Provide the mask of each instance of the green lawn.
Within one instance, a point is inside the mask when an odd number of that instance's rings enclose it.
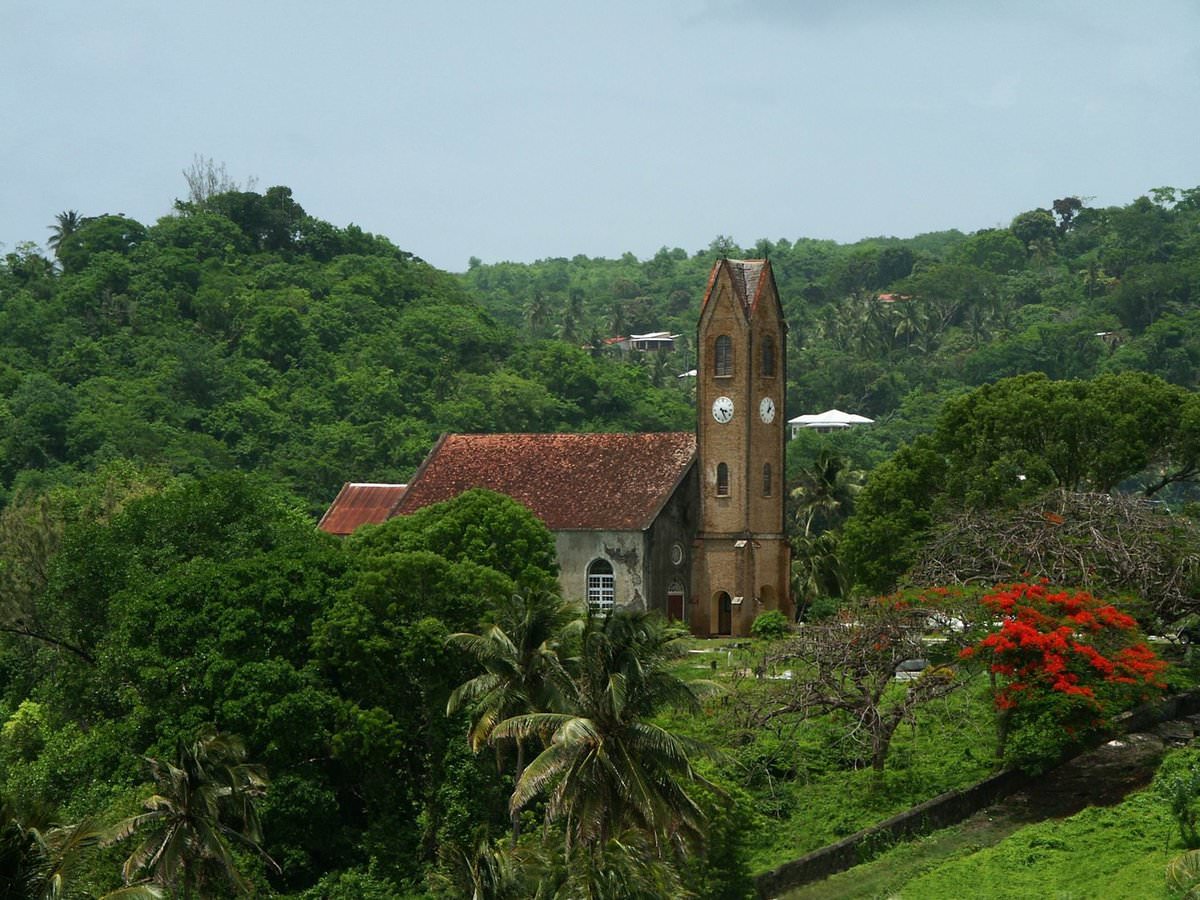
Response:
[[[1166,847],[1170,818],[1162,800],[1149,791],[1140,791],[1114,807],[1089,808],[1072,817],[1019,827],[1018,823],[1004,822],[994,829],[981,817],[893,849],[867,864],[784,895],[786,900],[851,900],[855,898],[893,898],[897,900],[960,900],[968,897],[983,900],[1027,900],[1031,898],[1128,900],[1171,897],[1163,877],[1167,862],[1182,851],[1177,838]]]

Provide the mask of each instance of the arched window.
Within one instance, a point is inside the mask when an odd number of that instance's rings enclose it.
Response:
[[[762,471],[762,490],[763,496],[768,497],[772,496],[773,487],[771,463],[764,463]]]
[[[730,335],[721,335],[716,338],[714,349],[714,375],[719,376],[731,376],[733,372],[733,354],[732,341]]]
[[[608,615],[612,610],[614,605],[615,587],[614,570],[610,562],[604,559],[596,559],[589,566],[587,572],[587,601],[590,611],[595,615]]]
[[[716,491],[717,496],[722,497],[730,496],[729,467],[723,462],[718,464],[717,468]]]
[[[775,353],[775,345],[772,337],[766,336],[763,340],[761,355],[761,367],[760,374],[764,377],[774,377],[776,364]]]

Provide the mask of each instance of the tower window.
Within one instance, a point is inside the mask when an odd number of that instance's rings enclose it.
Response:
[[[776,364],[775,351],[775,345],[773,340],[770,336],[764,338],[761,353],[761,375],[764,377],[774,377]]]
[[[762,471],[762,490],[763,496],[768,497],[772,495],[773,488],[772,477],[772,471],[770,463],[764,463]]]
[[[720,497],[726,497],[730,495],[729,471],[727,464],[722,462],[717,465],[717,475],[716,494]]]
[[[733,375],[733,355],[732,340],[729,335],[721,335],[716,338],[714,350],[714,374],[719,377]]]
[[[615,582],[614,573],[611,563],[603,559],[597,559],[590,564],[587,571],[587,601],[590,612],[594,615],[608,615],[613,610],[615,593]]]

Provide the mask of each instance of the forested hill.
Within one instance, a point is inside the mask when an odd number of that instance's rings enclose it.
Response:
[[[32,243],[15,248],[0,262],[0,507],[15,491],[72,481],[106,461],[121,458],[170,472],[205,473],[235,468],[263,472],[317,509],[332,498],[344,480],[404,480],[421,460],[439,431],[664,430],[690,427],[693,415],[681,391],[654,389],[642,369],[562,344],[537,344],[484,311],[457,279],[353,225],[341,228],[308,216],[284,186],[263,193],[231,191],[177,204],[176,212],[148,226],[123,216],[61,213],[52,229],[50,257]]]
[[[1019,373],[1043,372],[1053,379],[1089,378],[1103,372],[1143,370],[1185,387],[1196,388],[1200,373],[1200,189],[1160,188],[1124,207],[1093,208],[1075,197],[1047,198],[1047,208],[1015,213],[1009,226],[971,233],[945,231],[909,239],[875,238],[848,245],[805,239],[761,240],[746,248],[720,237],[698,254],[665,247],[650,259],[546,259],[530,265],[472,261],[463,279],[498,322],[525,327],[531,336],[597,343],[609,335],[668,330],[681,334],[685,349],[673,366],[689,363],[700,296],[714,257],[770,257],[789,324],[789,416],[836,407],[892,422],[893,429],[876,429],[877,451],[857,461],[868,466],[879,461],[901,440],[932,425],[932,412],[948,394]],[[654,373],[665,361],[647,363]]]
[[[0,263],[0,504],[16,490],[72,481],[109,459],[128,459],[169,472],[203,473],[233,468],[263,472],[319,509],[346,479],[404,480],[440,431],[662,430],[692,427],[693,415],[684,372],[694,364],[694,326],[709,268],[719,256],[770,257],[790,324],[788,415],[836,406],[883,420],[863,446],[847,448],[869,468],[915,433],[928,428],[941,399],[957,391],[1021,372],[1039,371],[1059,380],[1125,370],[1146,370],[1187,388],[1197,387],[1200,358],[1200,190],[1158,189],[1124,207],[1094,208],[1071,196],[1016,215],[1009,226],[966,235],[953,230],[906,239],[878,238],[847,245],[807,239],[768,241],[741,248],[721,236],[699,252],[663,248],[650,259],[549,259],[530,264],[471,262],[467,273],[452,276],[352,225],[342,228],[308,216],[285,187],[197,196],[151,226],[117,215],[58,214],[45,255],[33,243],[17,247]],[[603,344],[611,336],[663,330],[682,335],[676,354],[621,354]]]

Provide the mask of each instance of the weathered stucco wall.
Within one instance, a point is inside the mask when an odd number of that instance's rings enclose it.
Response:
[[[649,608],[667,614],[667,594],[673,582],[678,582],[684,589],[684,621],[690,621],[694,610],[691,577],[692,558],[695,551],[693,541],[697,526],[699,504],[696,468],[693,464],[647,533],[647,548],[644,577],[647,588],[645,594]],[[675,546],[681,554],[678,562],[672,557]]]
[[[612,563],[614,574],[614,598],[616,606],[640,609],[646,608],[646,585],[643,565],[645,553],[643,532],[629,531],[589,531],[555,531],[555,541],[560,571],[559,578],[565,598],[576,600],[586,600],[587,570],[593,560],[602,557]]]

